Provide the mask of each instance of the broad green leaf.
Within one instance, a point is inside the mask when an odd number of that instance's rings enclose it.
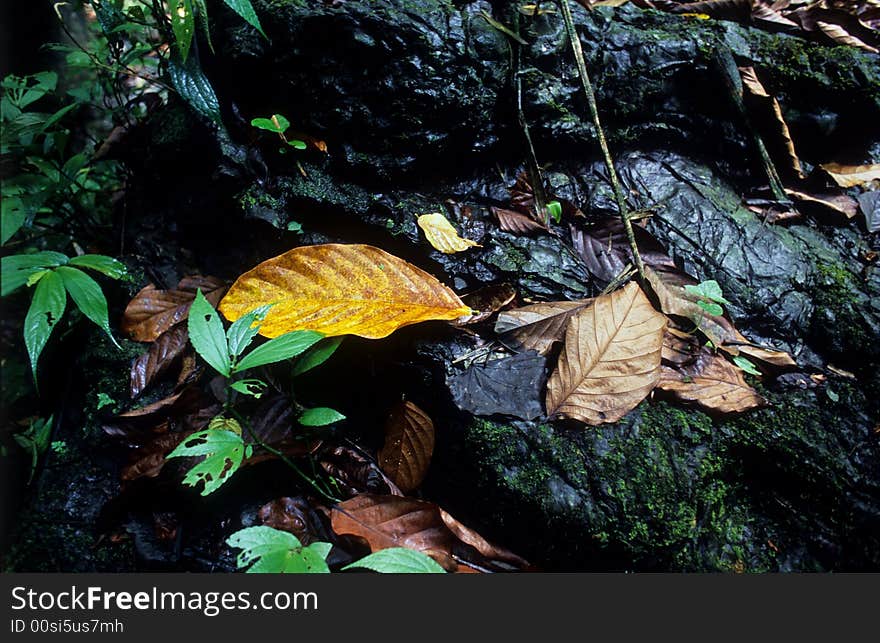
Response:
[[[194,15],[191,0],[169,0],[170,17],[173,31],[178,50],[181,60],[185,61],[187,60],[195,29],[194,26]]]
[[[224,0],[225,4],[231,8],[243,18],[247,22],[258,30],[264,37],[268,38],[263,30],[258,18],[250,1],[251,0]]]
[[[53,271],[50,269],[46,269],[36,272],[32,273],[28,278],[26,285],[27,287],[31,287],[34,285],[48,273]]]
[[[60,320],[65,310],[67,297],[61,275],[51,271],[38,282],[24,324],[24,338],[31,364],[33,377],[36,383],[37,366],[39,357],[47,342],[53,330]]]
[[[87,254],[74,257],[69,260],[69,265],[87,268],[95,270],[113,279],[119,279],[127,275],[127,268],[122,262],[114,258],[103,255],[93,254]]]
[[[290,124],[288,120],[283,116],[279,114],[275,114],[270,118],[256,118],[251,121],[251,125],[256,128],[269,131],[275,133],[283,133],[289,128]]]
[[[36,272],[68,263],[68,257],[60,253],[51,251],[45,251],[29,254],[22,254],[6,256],[0,259],[0,295],[5,296],[26,284],[31,275]]]
[[[287,143],[288,145],[296,149],[303,150],[307,148],[307,144],[303,141],[298,139],[288,140]]]
[[[168,61],[169,76],[175,89],[194,111],[219,125],[221,124],[221,118],[219,102],[215,93],[209,81],[201,69],[194,55],[181,64],[173,55]]]
[[[298,421],[301,425],[310,427],[325,426],[341,420],[345,420],[345,416],[331,408],[323,407],[316,407],[305,411],[299,416]]]
[[[739,355],[732,358],[733,363],[735,364],[745,372],[755,376],[761,376],[761,372],[756,368],[755,364],[745,357],[741,355]]]
[[[115,345],[120,347],[112,334],[109,326],[108,309],[105,297],[98,283],[79,269],[66,266],[60,266],[55,271],[62,278],[64,286],[71,298],[82,313],[104,331]]]
[[[243,316],[234,322],[227,331],[226,334],[230,355],[234,358],[239,356],[250,344],[259,331],[259,324],[265,317],[272,305],[266,305],[258,308]]]
[[[703,300],[699,300],[695,303],[702,309],[710,316],[719,316],[723,314],[723,308],[719,304],[712,302]]]
[[[231,362],[226,338],[220,316],[207,300],[199,288],[188,315],[188,331],[191,343],[200,356],[213,368],[223,376],[229,377],[231,373]]]
[[[323,542],[317,542],[305,547],[294,534],[265,526],[255,526],[240,530],[230,535],[226,542],[229,546],[243,550],[238,554],[237,561],[239,569],[247,568],[245,573],[329,573],[325,559],[333,545]]]
[[[380,550],[344,567],[343,570],[358,568],[364,568],[383,573],[445,573],[444,569],[434,560],[426,554],[412,549],[398,547]]]
[[[546,208],[550,216],[556,223],[560,223],[562,214],[562,208],[560,202],[554,200],[547,203]]]
[[[252,351],[245,356],[235,365],[234,372],[238,372],[264,365],[278,362],[298,355],[320,340],[324,336],[319,333],[312,331],[293,331],[270,340]]]
[[[204,482],[204,488],[201,493],[202,497],[208,495],[217,489],[231,477],[240,466],[243,459],[250,456],[252,448],[245,445],[240,435],[228,430],[215,430],[209,429],[194,434],[185,440],[169,454],[166,458],[201,456],[206,456],[203,460],[188,471],[182,482],[187,485],[195,486],[200,482]]]
[[[685,291],[697,297],[721,304],[725,304],[730,305],[730,302],[725,299],[721,288],[717,281],[713,280],[707,280],[695,285],[684,285]]]
[[[26,220],[27,210],[21,198],[17,196],[10,196],[3,198],[0,202],[0,245],[5,244],[22,226]]]
[[[262,395],[267,387],[266,383],[258,379],[242,379],[231,384],[232,389],[246,395],[259,399]]]
[[[293,366],[292,375],[297,376],[302,374],[321,365],[336,351],[343,341],[344,336],[340,336],[325,339],[317,343],[304,352],[298,357]]]

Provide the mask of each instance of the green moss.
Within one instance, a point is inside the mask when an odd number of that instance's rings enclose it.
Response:
[[[819,262],[816,266],[815,279],[811,292],[814,308],[811,324],[811,334],[828,355],[862,367],[867,366],[865,359],[877,359],[878,352],[875,334],[869,328],[865,313],[869,303],[866,295],[862,293],[854,275],[847,269],[839,265]]]

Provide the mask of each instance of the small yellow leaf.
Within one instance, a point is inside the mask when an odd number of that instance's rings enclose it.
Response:
[[[272,338],[296,330],[313,330],[328,336],[351,334],[373,339],[385,337],[400,327],[429,320],[453,320],[472,313],[455,293],[431,275],[395,256],[375,247],[359,244],[323,244],[296,248],[260,264],[238,278],[220,304],[219,310],[228,320],[233,321],[260,306],[273,304],[260,328],[260,334]]]
[[[448,220],[440,212],[418,216],[417,222],[424,232],[427,239],[433,247],[443,253],[450,254],[463,251],[479,244],[469,239],[462,238]]]

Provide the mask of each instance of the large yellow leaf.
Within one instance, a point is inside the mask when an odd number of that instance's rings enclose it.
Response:
[[[479,245],[472,240],[460,237],[458,233],[449,221],[440,212],[418,216],[417,222],[431,245],[436,249],[446,254],[460,252]]]
[[[297,248],[262,263],[238,278],[220,304],[219,309],[230,322],[260,306],[274,304],[259,329],[262,336],[273,337],[295,330],[313,330],[328,336],[351,334],[369,338],[381,338],[404,326],[428,320],[452,320],[472,312],[456,294],[428,273],[378,248],[366,245],[325,244]]]
[[[549,379],[546,400],[548,416],[573,418],[594,425],[618,420],[645,398],[659,381],[663,338],[667,322],[666,317],[655,310],[638,285],[632,282],[623,288],[595,299],[593,304],[572,317],[565,335],[564,346],[556,369]]]

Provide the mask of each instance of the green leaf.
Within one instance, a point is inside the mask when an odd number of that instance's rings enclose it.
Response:
[[[288,120],[283,116],[279,114],[273,114],[272,118],[255,118],[251,121],[251,125],[256,128],[269,131],[275,133],[282,134],[289,128],[290,124]]]
[[[212,367],[223,376],[227,377],[231,376],[231,364],[226,337],[219,315],[207,300],[199,289],[190,309],[188,317],[188,331],[191,343],[200,356]]]
[[[230,355],[234,358],[239,356],[249,345],[259,330],[259,323],[263,320],[270,309],[272,305],[267,305],[258,308],[244,315],[234,322],[227,331],[226,334]]]
[[[299,416],[298,421],[301,425],[310,427],[325,426],[341,420],[346,419],[344,415],[330,408],[324,407],[316,407],[305,411]]]
[[[305,547],[294,534],[265,526],[255,526],[240,530],[230,535],[226,542],[231,547],[242,549],[237,558],[238,569],[248,568],[245,573],[329,573],[325,558],[332,547],[329,543],[317,542]]]
[[[32,480],[38,464],[39,458],[49,445],[53,423],[53,416],[49,416],[46,420],[38,419],[31,422],[29,428],[25,431],[13,435],[14,440],[19,446],[30,454],[31,458],[31,469],[28,484],[30,484]]]
[[[186,61],[190,50],[195,29],[194,24],[194,15],[191,0],[169,0],[169,11],[172,28],[181,60]]]
[[[245,356],[235,365],[234,372],[238,372],[264,365],[278,362],[298,355],[320,340],[323,336],[319,333],[312,331],[294,331],[282,335],[269,341],[253,350]]]
[[[549,214],[553,220],[557,223],[561,223],[562,211],[562,207],[559,201],[554,200],[547,203],[546,207]]]
[[[246,395],[259,399],[262,395],[267,387],[267,384],[261,380],[257,379],[242,379],[244,380],[239,380],[230,385],[232,389]]]
[[[420,551],[404,548],[387,548],[371,554],[343,568],[345,570],[356,568],[364,568],[383,573],[445,573],[444,569],[433,559]]]
[[[829,388],[826,388],[826,394],[829,399],[833,402],[839,402],[840,397],[838,393],[833,390]]]
[[[292,376],[298,376],[323,364],[338,348],[341,344],[344,338],[342,335],[336,337],[328,338],[321,341],[311,347],[298,357],[294,364],[292,372]]]
[[[117,347],[121,348],[113,336],[109,327],[108,308],[105,297],[98,283],[79,269],[66,266],[60,266],[55,271],[62,279],[64,286],[71,298],[82,313],[103,330]]]
[[[103,255],[93,254],[88,254],[74,257],[69,260],[69,265],[96,270],[113,279],[119,279],[127,276],[127,268],[122,262],[114,258]]]
[[[25,285],[32,274],[39,271],[68,263],[68,257],[60,253],[51,251],[45,251],[29,254],[22,254],[7,256],[0,259],[0,295],[5,296]]]
[[[734,363],[745,372],[756,376],[760,376],[761,372],[756,368],[755,364],[748,359],[740,355],[732,357],[733,364]]]
[[[200,482],[204,482],[204,488],[200,495],[205,496],[216,490],[230,478],[240,466],[243,459],[250,456],[251,446],[245,446],[241,436],[231,431],[210,429],[193,434],[185,440],[169,454],[167,458],[200,456],[205,455],[204,459],[189,470],[183,480],[183,484],[194,487]]]
[[[685,285],[684,288],[686,292],[699,298],[722,304],[730,305],[730,302],[725,299],[721,288],[717,281],[713,280],[708,280],[702,282],[697,285]]]
[[[296,139],[286,141],[288,145],[296,149],[303,150],[307,148],[307,144],[304,141]]]
[[[231,8],[237,13],[247,22],[258,30],[262,35],[268,39],[262,27],[251,3],[250,0],[224,0],[225,4]]]
[[[723,314],[723,309],[720,305],[716,303],[703,300],[700,300],[696,302],[698,306],[704,310],[708,315],[715,316],[719,316]]]
[[[67,296],[61,276],[51,271],[38,282],[24,324],[24,338],[30,360],[34,382],[36,381],[38,359],[51,334],[63,315],[66,305]]]
[[[25,221],[27,216],[27,210],[21,198],[17,196],[11,196],[3,198],[0,202],[0,245],[4,245],[21,228]]]
[[[302,230],[302,226],[299,222],[293,221],[288,222],[286,227],[287,231],[294,232],[299,232]]]
[[[196,18],[203,37],[212,53],[214,52],[213,43],[211,39],[210,28],[205,0],[193,0],[193,4],[196,10]]]
[[[215,93],[209,81],[201,69],[195,56],[189,57],[183,64],[173,56],[168,59],[169,76],[175,89],[195,112],[219,125],[222,124],[219,102]]]

